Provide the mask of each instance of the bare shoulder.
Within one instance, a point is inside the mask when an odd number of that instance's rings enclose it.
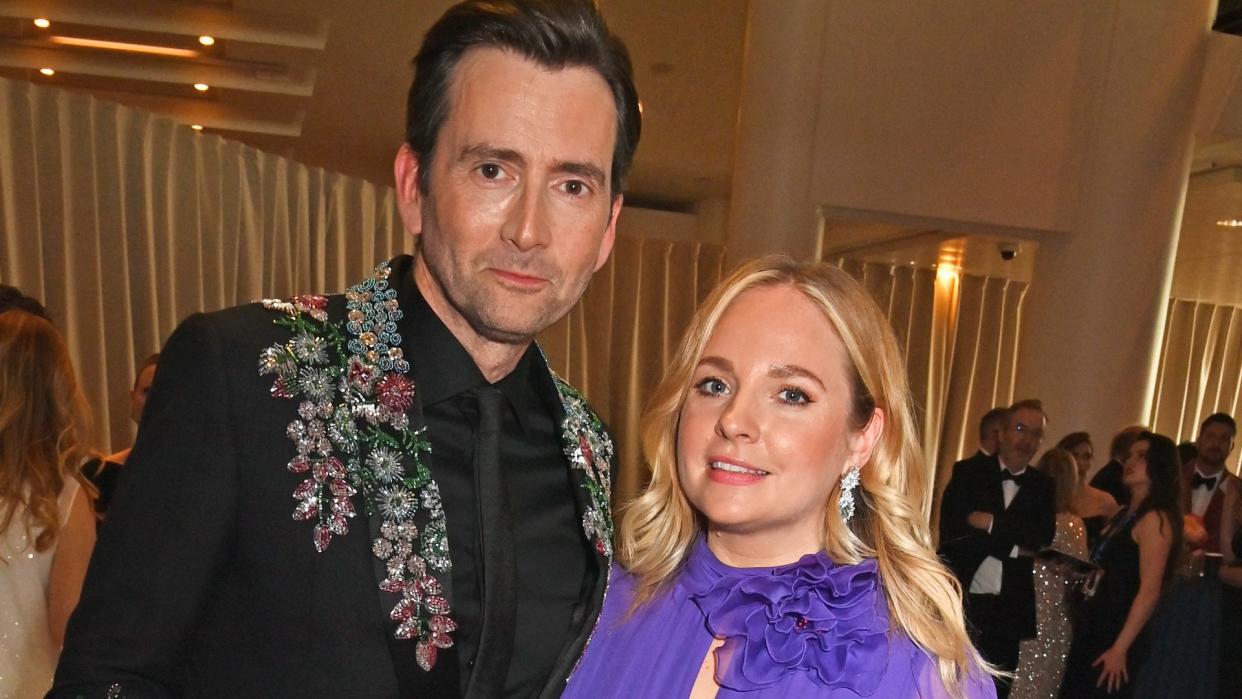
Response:
[[[1132,535],[1135,540],[1141,542],[1145,540],[1151,541],[1157,539],[1172,539],[1172,521],[1167,513],[1156,510],[1150,510],[1137,520],[1134,527]]]

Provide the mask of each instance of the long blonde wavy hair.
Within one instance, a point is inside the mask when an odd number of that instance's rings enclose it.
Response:
[[[824,548],[837,563],[854,564],[865,558],[876,558],[892,623],[937,660],[939,673],[947,691],[960,697],[965,676],[973,669],[988,670],[966,634],[960,585],[934,553],[926,514],[921,508],[925,468],[916,430],[903,357],[889,323],[861,285],[839,269],[820,263],[800,263],[778,255],[747,263],[715,288],[697,311],[642,420],[643,454],[651,470],[650,486],[622,510],[617,542],[618,560],[637,578],[636,605],[651,599],[677,574],[705,523],[685,497],[678,479],[676,448],[679,417],[691,383],[692,374],[717,323],[730,303],[749,288],[787,285],[797,289],[820,308],[842,342],[850,359],[853,390],[852,429],[861,429],[876,408],[884,412],[885,425],[868,462],[862,465],[855,515],[847,525],[838,514],[839,480],[824,507]]]
[[[28,535],[34,534],[35,551],[44,551],[53,545],[59,533],[61,514],[58,499],[68,479],[77,478],[90,494],[94,492],[81,476],[79,466],[89,442],[90,418],[89,408],[79,388],[67,350],[59,334],[49,322],[25,311],[10,310],[0,313],[0,532],[7,531],[10,526],[23,526]],[[26,512],[19,523],[14,521],[20,511]]]

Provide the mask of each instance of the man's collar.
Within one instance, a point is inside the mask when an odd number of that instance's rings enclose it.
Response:
[[[998,453],[997,458],[998,463],[1002,471],[1009,470],[1006,465],[1002,458],[1001,458]],[[1027,467],[1025,466],[1019,471],[1009,471],[1015,476],[1020,476],[1026,473]]]
[[[470,355],[426,301],[415,280],[413,272],[413,257],[404,255],[393,259],[391,282],[398,292],[398,300],[404,316],[399,325],[406,359],[410,362],[420,404],[425,407],[487,384],[486,380]],[[544,403],[548,403],[547,396],[555,394],[550,373],[535,343],[531,342],[513,370],[493,385],[502,392],[513,407],[518,420],[524,430],[529,428],[527,422],[530,400],[523,387],[533,384]]]
[[[1213,473],[1207,473],[1201,470],[1198,460],[1195,460],[1193,472],[1203,478],[1213,478],[1220,477],[1225,470],[1223,466]]]
[[[990,452],[982,447],[980,446],[977,451],[983,456],[986,457],[990,457],[995,455],[994,452]]]

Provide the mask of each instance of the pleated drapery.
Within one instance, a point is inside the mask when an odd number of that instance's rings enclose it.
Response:
[[[613,432],[620,462],[617,480],[613,486],[613,502],[621,504],[635,496],[648,480],[649,472],[643,463],[639,426],[641,413],[683,335],[696,307],[724,274],[724,249],[715,245],[618,236],[610,261],[596,274],[581,302],[563,319],[540,335],[540,341],[554,370],[582,391]]]
[[[1195,440],[1203,419],[1216,412],[1225,412],[1237,418],[1242,396],[1242,308],[1191,300],[1172,299],[1169,304],[1150,422],[1155,431],[1172,437],[1176,441]],[[1239,459],[1236,450],[1227,463],[1236,473]]]
[[[392,189],[309,167],[139,111],[64,90],[0,79],[0,279],[43,301],[66,340],[83,389],[95,413],[97,446],[104,451],[129,445],[132,433],[128,404],[135,362],[158,349],[180,320],[191,313],[310,290],[339,290],[361,278],[375,263],[401,251],[408,243],[396,216]]]
[[[895,266],[844,259],[835,262],[863,284],[892,324],[905,358],[928,475],[922,505],[935,526],[939,508],[939,497],[951,474],[951,464],[977,448],[977,423],[990,408],[1012,403],[1022,305],[1027,286],[1025,282],[903,266]]]

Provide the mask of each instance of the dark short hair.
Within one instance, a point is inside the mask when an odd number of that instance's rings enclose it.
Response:
[[[1211,424],[1221,424],[1226,426],[1230,431],[1232,435],[1236,436],[1237,432],[1237,427],[1236,422],[1233,417],[1223,412],[1219,412],[1208,416],[1203,422],[1200,427],[1200,434]]]
[[[1011,420],[1013,415],[1020,410],[1033,410],[1039,412],[1047,421],[1047,413],[1043,410],[1042,401],[1038,399],[1023,399],[1011,404],[1006,412],[1006,417],[1007,423]]]
[[[138,382],[142,373],[149,367],[155,366],[158,364],[160,357],[160,353],[156,352],[146,357],[143,361],[138,364],[136,368],[133,388],[137,390]]]
[[[468,49],[488,47],[508,50],[553,70],[577,66],[593,69],[603,78],[613,96],[617,114],[617,128],[611,167],[612,193],[614,197],[622,191],[624,178],[629,169],[641,131],[641,118],[629,55],[623,43],[609,31],[593,0],[466,0],[449,9],[429,30],[414,61],[415,75],[407,97],[406,141],[420,162],[419,187],[425,194],[428,190],[428,175],[439,132],[449,113],[448,92],[456,65]]]
[[[51,322],[51,319],[43,305],[36,299],[26,295],[18,288],[10,285],[0,284],[0,313],[10,310],[21,310]]]
[[[1008,419],[1008,410],[1003,407],[996,407],[986,412],[981,419],[979,425],[979,438],[981,442],[986,439],[988,431],[992,429],[1004,429]]]

